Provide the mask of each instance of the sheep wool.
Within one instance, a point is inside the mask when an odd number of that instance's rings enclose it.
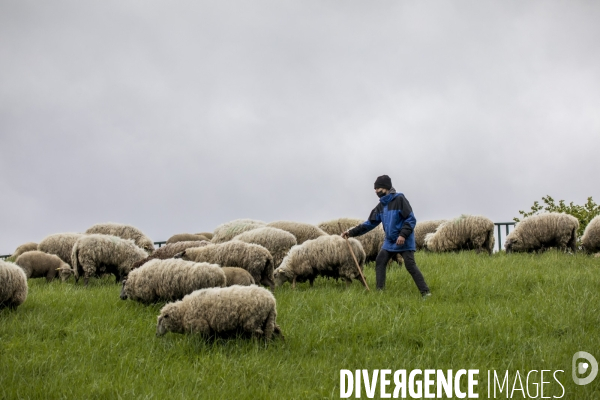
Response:
[[[37,250],[38,244],[34,242],[28,242],[17,247],[17,248],[10,257],[7,258],[7,261],[13,262],[22,254],[26,252]]]
[[[70,265],[66,263],[57,256],[52,254],[48,254],[37,250],[27,252],[18,257],[15,264],[22,268],[27,278],[43,278],[45,277],[48,282],[52,281],[60,271],[70,271]]]
[[[242,241],[232,241],[219,244],[213,244],[202,247],[189,248],[177,256],[186,260],[198,262],[207,262],[227,266],[238,267],[244,269],[249,272],[257,283],[269,286],[272,290],[274,289],[273,274],[273,258],[267,249],[259,245],[241,242]]]
[[[305,242],[305,241],[315,239],[321,236],[325,236],[328,234],[326,232],[314,225],[304,223],[289,221],[275,221],[266,225],[269,227],[277,228],[288,232],[292,234],[296,237],[297,244],[299,245]]]
[[[121,299],[126,300],[127,298],[144,303],[150,303],[162,300],[175,301],[196,290],[211,287],[224,287],[226,283],[226,276],[224,272],[218,265],[206,263],[198,263],[177,259],[162,260],[156,259],[148,262],[141,267],[131,271],[122,285]]]
[[[168,244],[186,241],[210,241],[210,239],[203,235],[195,234],[183,233],[181,234],[176,234],[170,237],[166,242],[166,244]]]
[[[166,259],[173,258],[177,254],[183,251],[188,248],[195,247],[202,247],[211,243],[208,241],[185,241],[179,242],[171,243],[161,247],[153,252],[152,254],[142,260],[138,261],[132,265],[132,269],[138,268],[147,262],[153,259]]]
[[[247,243],[251,243],[260,245],[266,248],[272,255],[275,268],[279,266],[291,248],[297,244],[295,236],[288,232],[280,229],[269,227],[263,227],[247,231],[234,237],[233,240],[238,240]]]
[[[208,240],[212,240],[212,239],[214,235],[212,232],[202,232],[198,233],[195,233],[193,234],[202,236],[206,237]]]
[[[235,285],[227,288],[214,288],[198,290],[186,296],[182,300],[165,305],[161,310],[158,317],[156,335],[161,336],[169,332],[198,334],[206,338],[212,338],[223,335],[244,334],[269,340],[275,335],[281,335],[281,330],[276,321],[276,301],[273,295],[267,290],[254,285],[250,286],[241,286]]]
[[[484,216],[474,216],[464,214],[455,219],[446,221],[439,226],[434,233],[430,233],[425,236],[424,245],[427,250],[437,252],[443,252],[475,249],[478,254],[484,249],[491,255],[495,241],[493,233],[494,227],[494,222]]]
[[[223,272],[225,273],[226,281],[226,286],[231,286],[235,285],[248,286],[255,284],[255,281],[250,273],[245,270],[241,268],[235,267],[222,267]]]
[[[28,291],[27,279],[23,270],[12,263],[4,261],[0,261],[0,310],[6,307],[11,309],[15,309],[25,301],[27,297]]]
[[[237,219],[220,225],[215,229],[214,234],[211,240],[212,242],[217,244],[226,242],[232,240],[236,236],[244,232],[254,229],[262,227],[266,225],[266,223],[262,221],[250,219]]]
[[[80,237],[74,245],[71,258],[72,260],[72,272],[77,283],[80,272],[83,272],[85,285],[87,285],[90,277],[96,275],[103,273],[111,273],[115,275],[117,282],[122,278],[127,276],[135,262],[147,257],[148,253],[134,244],[133,240],[126,240],[116,236],[99,234],[91,234]]]
[[[425,236],[430,233],[434,233],[439,226],[447,220],[427,220],[429,221],[417,222],[415,227],[414,232],[416,244],[416,250],[423,250],[424,248]]]
[[[153,241],[140,230],[134,226],[123,224],[109,222],[109,223],[96,224],[89,228],[85,233],[88,234],[101,234],[117,236],[123,239],[132,239],[136,245],[151,254],[155,250]]]
[[[375,261],[378,254],[384,242],[385,234],[381,224],[366,234],[353,238],[360,242],[366,254],[366,262]],[[332,220],[320,223],[318,227],[330,235],[339,235],[343,232],[353,228],[363,223],[364,220],[352,218],[340,218],[338,219]],[[402,263],[401,256],[399,263]]]
[[[596,217],[592,219],[586,227],[581,240],[582,244],[582,248],[585,252],[590,253],[594,253],[600,251],[600,216],[596,216]]]
[[[38,246],[38,250],[45,252],[45,253],[57,255],[61,260],[70,265],[72,264],[71,257],[73,248],[76,241],[84,235],[79,233],[56,233],[48,236],[41,241]]]
[[[345,239],[337,235],[327,235],[313,240],[309,240],[300,245],[294,246],[274,274],[275,282],[278,287],[288,281],[295,287],[295,283],[308,280],[312,286],[314,281],[317,276],[331,277],[336,279],[341,278],[349,285],[354,278],[362,282],[359,272],[346,242],[347,239],[362,270],[364,266],[366,256],[360,242],[353,238]]]
[[[506,252],[526,252],[543,251],[551,247],[555,247],[563,251],[570,250],[576,252],[577,232],[580,223],[576,218],[568,214],[551,212],[535,215],[525,218],[516,225],[514,230],[507,235],[505,242],[505,248]]]

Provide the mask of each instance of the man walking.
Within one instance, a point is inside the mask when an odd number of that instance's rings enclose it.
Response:
[[[375,190],[380,202],[372,211],[367,221],[345,232],[341,236],[345,238],[359,236],[367,233],[382,223],[385,234],[384,243],[376,259],[376,285],[378,290],[384,290],[387,264],[394,255],[398,253],[402,256],[407,270],[411,275],[421,294],[424,298],[432,296],[422,274],[415,263],[414,254],[416,248],[414,234],[416,219],[409,203],[402,193],[397,193],[392,186],[391,178],[385,174],[377,178],[374,185]]]

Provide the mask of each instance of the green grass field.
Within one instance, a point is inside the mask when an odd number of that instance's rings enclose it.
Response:
[[[600,259],[582,255],[571,255],[549,252],[541,255],[497,254],[491,257],[472,253],[440,254],[417,253],[416,259],[434,295],[423,302],[409,274],[396,266],[388,271],[386,291],[367,293],[357,281],[348,290],[343,283],[319,278],[312,289],[305,283],[292,290],[289,284],[277,289],[278,321],[286,338],[266,345],[254,340],[219,340],[210,344],[198,337],[170,333],[160,338],[155,337],[156,318],[163,304],[148,306],[119,299],[120,286],[114,284],[114,279],[91,280],[89,288],[69,282],[47,284],[44,279],[30,280],[29,297],[16,311],[0,311],[0,398],[161,399],[220,398],[276,399],[340,398],[340,369],[407,369],[479,369],[477,392],[480,398],[487,398],[487,370],[509,371],[511,387],[516,371],[520,371],[525,385],[525,376],[529,370],[565,370],[557,375],[565,391],[564,399],[600,399],[600,377],[587,386],[575,386],[571,377],[571,360],[574,353],[583,350],[600,359],[600,316],[599,309]],[[544,396],[561,396],[562,389],[549,374]],[[374,290],[375,274],[372,264],[366,269],[367,280]],[[518,390],[512,398],[524,398]]]

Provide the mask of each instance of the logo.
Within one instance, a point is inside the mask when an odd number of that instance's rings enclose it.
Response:
[[[596,377],[598,373],[598,364],[596,359],[590,354],[584,351],[579,351],[573,355],[572,364],[572,377],[574,382],[578,385],[586,385],[592,382]],[[581,378],[579,377],[589,373],[588,377]],[[587,361],[578,361],[584,358]]]

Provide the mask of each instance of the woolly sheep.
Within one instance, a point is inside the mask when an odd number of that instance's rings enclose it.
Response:
[[[165,305],[161,310],[158,317],[156,335],[161,336],[169,332],[198,334],[206,338],[213,338],[217,336],[227,336],[240,333],[270,340],[274,334],[281,335],[281,331],[276,322],[276,301],[273,295],[267,290],[256,285],[248,286],[241,286],[236,285],[225,288],[213,288],[198,290],[186,296],[182,300]]]
[[[150,255],[142,260],[138,261],[132,265],[132,269],[138,268],[147,262],[153,259],[166,259],[173,258],[177,254],[183,251],[188,248],[193,247],[198,247],[205,246],[211,243],[208,241],[185,241],[181,242],[178,242],[165,245],[156,250]]]
[[[288,232],[280,229],[269,227],[263,227],[247,231],[234,237],[233,240],[238,240],[247,243],[252,243],[260,245],[266,248],[272,255],[275,268],[279,266],[291,248],[297,244],[295,236]]]
[[[126,240],[116,236],[99,234],[90,234],[81,237],[74,245],[71,258],[72,260],[72,268],[69,272],[74,274],[76,283],[78,281],[80,272],[83,272],[85,285],[87,285],[90,276],[97,275],[104,273],[111,273],[115,275],[117,282],[128,275],[134,263],[144,258],[148,255],[145,251],[134,244],[133,240]]]
[[[366,256],[366,262],[375,261],[383,243],[385,238],[385,233],[380,223],[376,228],[365,234],[354,238],[362,244]],[[330,235],[339,235],[343,232],[353,228],[363,223],[364,220],[352,218],[340,218],[338,219],[332,220],[320,223],[318,227]],[[402,263],[401,256],[398,263]]]
[[[78,233],[56,233],[48,236],[41,241],[38,246],[38,250],[49,254],[53,254],[59,257],[61,260],[70,265],[72,264],[71,257],[72,252],[75,242],[85,234]]]
[[[362,281],[356,265],[345,239],[336,235],[327,235],[313,240],[309,240],[300,245],[294,246],[274,273],[275,282],[278,287],[290,280],[293,289],[296,282],[303,282],[308,280],[312,286],[314,281],[317,276],[331,277],[336,279],[341,277],[348,286],[354,278]],[[362,270],[363,269],[366,256],[361,244],[355,238],[347,239]]]
[[[210,239],[205,236],[197,234],[193,234],[184,233],[180,234],[176,234],[170,237],[166,242],[166,244],[168,244],[187,241],[210,241]]]
[[[214,234],[211,240],[212,242],[217,244],[226,242],[232,240],[236,236],[244,232],[261,227],[265,226],[267,224],[263,221],[248,219],[237,219],[220,225],[215,229]]]
[[[29,251],[33,251],[38,249],[38,244],[34,242],[28,242],[17,247],[17,248],[13,253],[13,254],[5,260],[12,262],[13,262],[22,254]]]
[[[196,290],[211,287],[224,287],[226,283],[226,276],[224,272],[218,265],[206,263],[198,263],[177,259],[162,260],[156,259],[150,261],[139,268],[131,271],[128,276],[123,282],[120,296],[122,300],[130,299],[145,303],[150,303],[162,300],[175,301]]]
[[[27,278],[40,278],[45,277],[48,282],[52,281],[60,271],[66,270],[70,270],[70,265],[66,263],[57,256],[52,254],[48,254],[38,250],[27,252],[18,257],[15,263],[17,265],[23,269]]]
[[[415,227],[414,232],[416,244],[416,250],[423,250],[424,246],[425,236],[430,233],[434,233],[439,226],[447,220],[427,220],[429,221],[417,222]]]
[[[243,268],[251,274],[255,282],[268,286],[274,291],[273,272],[273,259],[268,250],[259,245],[246,243],[239,241],[231,241],[219,244],[212,244],[202,247],[189,248],[185,250],[177,256],[189,261],[214,263],[223,266],[229,266]]]
[[[323,230],[314,225],[304,223],[288,221],[274,221],[266,225],[269,227],[277,228],[288,232],[292,234],[296,237],[297,244],[299,245],[305,242],[305,241],[315,239],[321,236],[328,235]]]
[[[249,272],[241,268],[235,267],[222,267],[223,272],[225,273],[226,279],[226,286],[231,286],[236,285],[247,286],[255,284],[255,281],[252,276]]]
[[[19,267],[10,262],[0,261],[0,310],[6,307],[14,310],[26,300],[28,292],[27,279],[24,271]]]
[[[136,245],[151,254],[155,250],[153,241],[137,228],[133,226],[129,225],[109,222],[109,223],[96,224],[89,228],[85,233],[88,234],[98,234],[113,235],[125,239],[132,239]]]
[[[459,217],[445,222],[438,227],[434,233],[430,233],[425,236],[424,245],[427,250],[437,252],[443,252],[475,249],[478,254],[483,250],[487,250],[490,255],[493,253],[493,248],[495,240],[493,235],[494,225],[493,221],[485,217],[468,215],[463,214]]]
[[[544,213],[525,218],[516,225],[514,230],[507,235],[505,243],[506,252],[524,252],[543,251],[550,247],[556,247],[561,250],[566,251],[568,247],[574,252],[576,251],[577,231],[579,224],[578,220],[574,217],[570,215],[562,213]]]
[[[586,227],[581,240],[582,244],[582,249],[587,253],[594,253],[600,251],[600,215],[594,218],[590,221]]]

